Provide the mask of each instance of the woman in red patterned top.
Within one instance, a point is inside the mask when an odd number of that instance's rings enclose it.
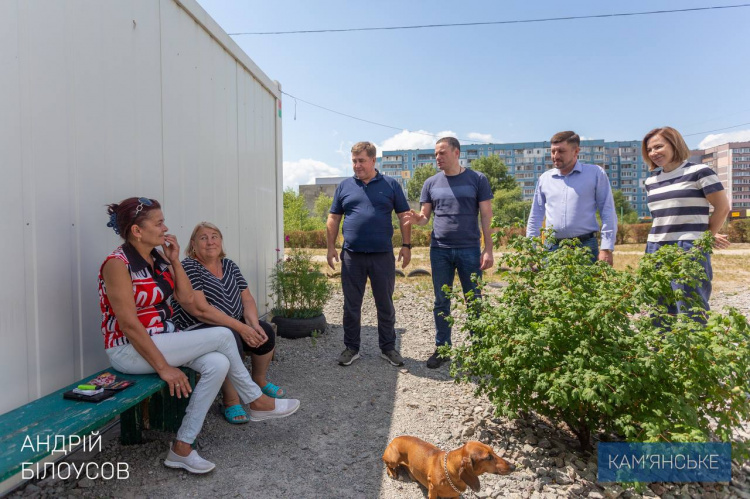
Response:
[[[160,205],[156,200],[145,198],[128,198],[120,203],[109,205],[110,225],[125,241],[102,264],[99,276],[100,304],[103,316],[102,327],[106,352],[113,367],[123,372],[134,374],[157,373],[169,386],[170,394],[179,398],[191,396],[181,427],[164,463],[169,467],[185,469],[194,473],[205,473],[214,469],[214,464],[201,458],[191,447],[203,424],[206,414],[227,376],[237,390],[243,403],[248,404],[250,421],[257,421],[288,416],[297,410],[300,401],[292,399],[274,399],[266,396],[251,378],[239,355],[232,332],[223,326],[193,331],[176,331],[171,321],[172,311],[168,301],[171,295],[189,314],[200,315],[206,303],[197,301],[191,284],[179,260],[179,246],[175,237],[169,234]],[[200,373],[200,380],[193,390],[179,366],[186,366]],[[161,245],[163,253],[156,250]]]

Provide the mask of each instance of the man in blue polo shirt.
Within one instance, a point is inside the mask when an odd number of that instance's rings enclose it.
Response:
[[[399,218],[403,244],[399,254],[399,261],[403,261],[402,267],[407,267],[411,257],[411,227],[404,224],[404,217],[410,208],[401,186],[396,180],[382,175],[375,169],[376,147],[368,142],[359,142],[352,147],[351,152],[354,176],[341,182],[335,192],[327,223],[327,260],[330,267],[334,269],[334,260],[339,261],[335,245],[342,216],[346,215],[343,226],[344,245],[341,254],[341,275],[344,298],[344,311],[343,320],[345,349],[339,357],[338,363],[343,366],[351,365],[359,356],[361,320],[361,308],[368,276],[369,277],[377,312],[379,344],[381,356],[395,366],[403,366],[403,359],[395,347],[395,311],[393,303],[393,295],[395,283],[395,261],[392,244],[393,229],[391,213],[395,210]]]
[[[527,237],[539,236],[543,221],[554,230],[555,240],[549,247],[550,251],[558,250],[560,240],[576,238],[591,251],[592,264],[598,260],[613,264],[613,252],[618,222],[609,179],[601,167],[579,162],[580,138],[575,132],[566,131],[555,134],[551,139],[551,157],[554,167],[541,175],[538,179],[527,224]],[[601,230],[601,249],[598,244],[597,234]],[[601,219],[601,229],[596,217],[597,211]]]
[[[435,148],[436,164],[441,171],[425,181],[420,197],[421,209],[419,214],[412,210],[405,218],[409,224],[426,225],[434,212],[433,230],[431,236],[430,258],[435,299],[433,311],[436,328],[435,346],[452,345],[451,328],[449,322],[451,302],[442,289],[445,284],[451,288],[457,271],[465,297],[471,290],[478,299],[479,292],[476,282],[472,282],[472,275],[482,278],[482,271],[492,268],[494,261],[490,227],[492,216],[491,202],[493,194],[488,180],[483,173],[460,166],[460,142],[453,137],[444,137],[437,141]],[[439,367],[449,359],[441,356],[436,348],[426,363],[427,368],[434,369]],[[481,218],[481,232],[485,248],[481,250],[479,218]]]

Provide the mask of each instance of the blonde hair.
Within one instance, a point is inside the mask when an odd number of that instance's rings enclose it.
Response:
[[[199,230],[204,228],[212,230],[218,233],[222,241],[222,249],[219,258],[222,259],[226,257],[226,254],[223,247],[223,235],[220,229],[215,225],[209,222],[204,221],[197,224],[192,232],[188,245],[185,251],[185,256],[196,260],[195,239]]]
[[[681,134],[675,128],[667,127],[656,128],[647,133],[642,142],[642,152],[643,160],[648,164],[649,170],[653,170],[658,167],[650,160],[647,150],[649,140],[658,135],[664,138],[672,147],[674,151],[674,161],[682,162],[686,160],[690,157],[690,150]]]
[[[362,152],[366,152],[367,156],[371,158],[376,158],[376,146],[369,142],[363,141],[365,142],[359,142],[355,144],[351,149],[351,153],[355,154],[359,154]]]

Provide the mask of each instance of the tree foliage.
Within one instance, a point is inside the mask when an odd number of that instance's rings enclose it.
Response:
[[[310,214],[303,196],[295,192],[291,189],[286,189],[283,194],[284,226],[284,231],[314,230],[323,228],[323,224],[319,221],[310,217]]]
[[[638,223],[638,215],[636,211],[632,206],[621,190],[613,190],[613,195],[616,213],[619,219],[619,224],[629,224]]]
[[[318,220],[319,220],[325,225],[333,200],[334,199],[323,192],[321,192],[316,199],[314,205],[313,212],[313,216]]]
[[[531,201],[527,201],[523,199],[522,190],[520,186],[516,185],[513,189],[500,189],[495,191],[492,203],[493,215],[493,227],[503,227],[522,226],[526,224],[527,217],[531,207]]]
[[[637,269],[619,271],[602,262],[589,265],[589,250],[565,240],[558,251],[547,252],[540,238],[515,238],[510,245],[513,251],[502,256],[498,265],[516,269],[505,274],[508,285],[498,294],[470,301],[464,329],[474,331],[469,341],[455,347],[452,372],[460,381],[476,383],[476,392],[486,394],[501,413],[510,417],[529,410],[568,424],[586,450],[592,448],[591,433],[597,430],[621,436],[630,441],[705,441],[712,438],[731,442],[733,430],[750,417],[750,332],[746,317],[731,308],[725,314],[692,309],[704,322],[687,315],[668,315],[666,305],[680,299],[698,302],[670,283],[694,284],[705,275],[701,262],[700,248],[710,252],[711,237],[709,233],[688,252],[670,244],[643,258]],[[733,442],[733,452],[748,454],[746,442]]]
[[[507,167],[498,155],[493,155],[474,159],[471,163],[471,168],[484,174],[487,178],[490,184],[491,189],[493,193],[499,190],[514,190],[518,185],[514,177],[508,173]]]
[[[416,168],[413,173],[407,184],[407,192],[406,192],[408,200],[413,201],[419,201],[424,182],[430,177],[437,173],[437,169],[431,165],[423,165]]]

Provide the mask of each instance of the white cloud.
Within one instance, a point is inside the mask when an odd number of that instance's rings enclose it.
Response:
[[[312,159],[301,159],[297,161],[283,161],[283,181],[284,189],[290,188],[297,190],[299,185],[314,183],[315,177],[323,177],[344,176],[348,173],[342,168],[333,167],[323,162]]]
[[[381,155],[383,150],[421,149],[433,149],[437,140],[442,137],[448,136],[457,137],[456,133],[452,131],[442,131],[434,134],[424,130],[412,131],[404,130],[389,138],[385,139],[382,143],[377,145],[378,151],[378,155]]]
[[[704,149],[731,142],[737,142],[750,141],[750,129],[748,130],[743,130],[718,134],[709,134],[699,143],[698,148],[700,149]]]
[[[467,138],[477,141],[481,142],[496,143],[497,141],[493,138],[491,134],[484,134],[476,132],[471,132],[467,134]]]

